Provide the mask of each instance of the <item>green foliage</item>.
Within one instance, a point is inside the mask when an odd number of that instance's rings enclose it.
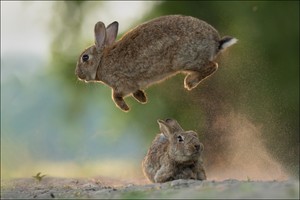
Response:
[[[147,194],[145,192],[141,191],[133,191],[129,192],[126,192],[122,195],[121,195],[120,199],[142,199],[147,198]]]
[[[43,177],[47,176],[45,175],[41,175],[41,172],[39,172],[34,176],[32,176],[33,178],[39,182],[43,179]]]

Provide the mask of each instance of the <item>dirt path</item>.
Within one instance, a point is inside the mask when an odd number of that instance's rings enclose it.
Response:
[[[291,198],[299,199],[299,181],[292,180],[286,181],[240,181],[232,179],[221,181],[206,181],[184,180],[177,180],[161,184],[150,184],[143,180],[122,181],[99,177],[97,178],[86,179],[64,178],[45,177],[39,182],[31,178],[26,178],[1,181],[1,199],[12,198],[10,199],[25,198],[34,198],[39,199],[44,198],[48,199],[55,198],[86,198],[84,199],[93,198],[101,199],[106,198],[121,198],[125,199],[142,198],[192,198],[194,199],[205,198],[278,198],[282,199]]]

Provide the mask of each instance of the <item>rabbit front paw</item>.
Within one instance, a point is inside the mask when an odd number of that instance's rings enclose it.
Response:
[[[113,93],[113,99],[117,107],[118,107],[122,110],[126,112],[129,111],[129,107],[128,106],[121,95],[116,93]]]
[[[154,177],[154,181],[157,183],[161,183],[173,180],[174,179],[173,176],[173,170],[169,167],[171,166],[166,165],[162,165],[161,167],[156,173]]]

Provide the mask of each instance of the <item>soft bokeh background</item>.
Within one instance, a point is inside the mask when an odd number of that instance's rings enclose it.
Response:
[[[130,2],[104,1],[5,2],[1,1],[1,176],[5,178],[22,177],[30,177],[40,171],[49,176],[78,177],[106,176],[120,179],[143,178],[141,162],[154,136],[159,132],[156,120],[170,117],[178,120],[184,128],[197,131],[205,147],[204,160],[209,180],[220,180],[229,178],[265,180],[299,178],[299,1],[222,2],[218,1],[134,1]],[[132,110],[128,113],[124,113],[115,106],[111,99],[111,90],[106,86],[94,83],[88,84],[78,81],[74,74],[77,59],[82,50],[93,43],[93,30],[95,22],[102,21],[107,25],[113,21],[120,21],[119,36],[143,21],[167,14],[178,14],[191,15],[204,20],[213,25],[222,35],[230,35],[239,39],[238,43],[220,56],[218,71],[192,91],[186,91],[183,87],[183,75],[179,75],[146,90],[149,101],[146,105],[141,105],[130,97],[126,99]]]

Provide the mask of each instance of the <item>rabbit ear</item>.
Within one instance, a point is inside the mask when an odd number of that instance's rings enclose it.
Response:
[[[167,137],[170,135],[172,135],[172,131],[168,124],[164,121],[162,120],[157,120],[157,122],[158,122],[161,133],[162,133]]]
[[[177,131],[183,131],[182,127],[181,127],[177,121],[173,119],[166,119],[165,121],[172,129],[172,130],[176,132]]]
[[[106,42],[105,40],[106,45],[110,45],[114,43],[116,39],[118,32],[118,27],[119,25],[117,21],[115,21],[109,25],[108,26],[106,29]]]
[[[94,32],[95,36],[95,43],[97,51],[98,51],[103,47],[106,37],[106,31],[105,26],[103,22],[100,21],[95,24]]]
[[[178,131],[183,131],[183,130],[176,120],[172,119],[166,119],[165,121],[163,120],[159,120],[157,121],[159,125],[160,129],[161,132],[166,136],[172,135],[173,134]]]
[[[204,148],[204,146],[201,142],[200,144],[200,151],[203,152]]]

